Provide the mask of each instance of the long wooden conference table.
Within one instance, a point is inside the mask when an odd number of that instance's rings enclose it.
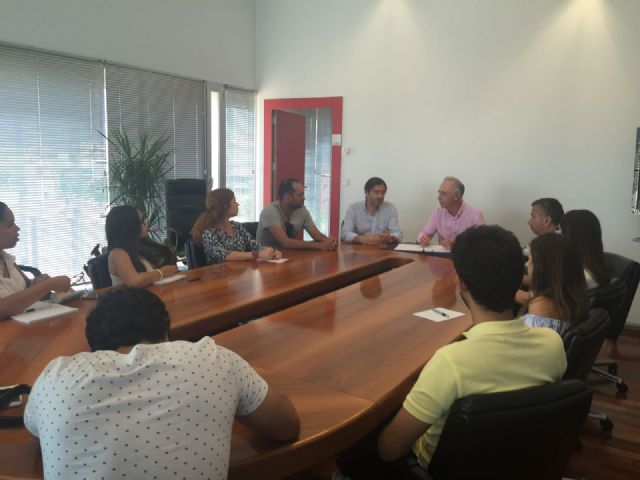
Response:
[[[399,407],[423,366],[439,347],[457,339],[472,324],[469,315],[437,323],[413,315],[413,313],[438,306],[468,313],[457,292],[456,277],[449,259],[348,244],[335,252],[284,252],[289,261],[282,264],[227,263],[188,271],[186,278],[170,285],[150,287],[165,303],[172,319],[171,338],[193,340],[212,333],[216,342],[239,353],[271,384],[291,398],[301,417],[301,436],[294,442],[283,443],[268,440],[237,423],[234,427],[231,452],[230,479],[274,479],[300,472],[328,459],[358,440]],[[85,317],[96,301],[77,301],[78,312],[27,327],[11,320],[0,321],[0,384],[33,383],[50,359],[89,350],[84,335]],[[0,477],[42,478],[42,465],[38,442],[23,428],[0,429]]]

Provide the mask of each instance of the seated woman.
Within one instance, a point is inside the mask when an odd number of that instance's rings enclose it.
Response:
[[[574,324],[583,321],[588,314],[589,306],[586,284],[581,262],[573,243],[569,238],[552,233],[539,235],[531,242],[529,260],[527,264],[531,282],[530,299],[525,307],[524,322],[531,327],[550,327],[562,335]]]
[[[261,248],[241,224],[230,220],[230,218],[237,216],[239,205],[235,198],[233,191],[225,188],[219,188],[208,193],[206,200],[206,210],[197,220],[191,232],[192,241],[197,245],[202,245],[205,253],[207,264],[221,263],[225,261],[244,261],[261,260],[265,261],[282,257],[282,253],[270,247]]]
[[[21,313],[36,301],[52,291],[64,292],[70,289],[70,279],[66,276],[49,277],[48,275],[41,275],[29,280],[16,266],[14,257],[5,251],[15,246],[19,239],[19,233],[20,228],[16,225],[13,213],[6,204],[0,201],[0,319]]]
[[[601,228],[600,223],[595,214],[588,210],[572,210],[565,213],[561,221],[561,230],[562,234],[572,239],[575,244],[584,268],[584,273],[587,283],[587,288],[591,289],[600,285],[604,285],[609,283],[611,279],[604,262],[604,257]]]
[[[139,253],[141,240],[145,238],[148,232],[148,227],[141,214],[134,206],[118,206],[111,209],[107,217],[105,226],[108,245],[108,268],[114,286],[124,284],[130,287],[145,287],[161,279],[175,274],[177,270],[175,263],[157,268]]]

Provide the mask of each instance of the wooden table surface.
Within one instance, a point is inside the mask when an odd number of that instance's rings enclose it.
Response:
[[[267,440],[237,424],[233,430],[230,478],[276,478],[303,470],[333,455],[354,442],[399,407],[423,365],[439,347],[452,341],[471,325],[469,315],[438,323],[412,316],[414,312],[439,306],[467,312],[456,291],[456,278],[449,260],[367,247],[344,246],[337,252],[286,252],[291,261],[283,264],[227,264],[189,271],[187,279],[165,286],[152,288],[165,302],[172,318],[172,338],[192,339],[271,312],[275,313],[216,335],[216,342],[234,350],[246,359],[272,384],[291,397],[301,417],[301,436],[296,442],[284,444]],[[84,318],[95,302],[82,301],[76,314],[28,327],[12,321],[0,321],[0,384],[32,383],[48,361],[58,355],[69,355],[88,349],[84,335]],[[37,441],[23,429],[2,429],[0,433],[0,475],[41,479],[42,470]]]

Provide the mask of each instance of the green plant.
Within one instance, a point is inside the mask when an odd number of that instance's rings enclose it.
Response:
[[[136,142],[132,142],[125,129],[111,128],[108,136],[103,133],[99,132],[108,142],[112,151],[110,155],[110,185],[114,195],[111,201],[111,205],[130,205],[136,207],[148,221],[150,226],[157,227],[164,216],[164,187],[167,175],[171,171],[172,166],[169,161],[170,151],[163,151],[164,146],[170,140],[168,136],[154,137],[146,133],[140,133]],[[158,236],[156,232],[151,235]]]

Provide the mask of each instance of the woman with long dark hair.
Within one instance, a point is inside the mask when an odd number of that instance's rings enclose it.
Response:
[[[282,253],[270,247],[261,248],[241,224],[230,219],[238,215],[238,203],[232,190],[224,188],[220,188],[210,191],[206,198],[206,211],[199,217],[191,231],[191,238],[194,243],[203,247],[208,264],[221,263],[225,261],[244,261],[261,260],[265,261],[281,257]]]
[[[588,314],[589,304],[583,268],[574,243],[567,237],[553,233],[537,236],[530,244],[530,254],[527,266],[530,277],[530,293],[531,297],[525,307],[524,322],[531,327],[550,327],[562,335],[571,326],[584,320]]]
[[[14,257],[5,251],[14,247],[19,240],[19,233],[20,229],[15,222],[14,214],[5,203],[0,202],[0,319],[21,313],[31,305],[51,291],[62,292],[69,290],[71,280],[66,276],[51,277],[45,274],[35,277],[32,281],[28,278],[17,268]]]
[[[131,206],[118,206],[111,209],[106,220],[105,227],[108,245],[108,264],[113,286],[124,284],[131,287],[144,287],[165,277],[171,276],[177,272],[176,264],[171,264],[155,268],[153,264],[139,253],[142,239],[146,238],[148,231],[147,224],[138,210]]]
[[[560,224],[562,234],[572,239],[575,244],[584,269],[584,273],[587,283],[587,288],[591,289],[601,285],[608,284],[611,279],[604,262],[604,257],[601,226],[599,221],[595,214],[588,210],[572,210],[565,213]]]

